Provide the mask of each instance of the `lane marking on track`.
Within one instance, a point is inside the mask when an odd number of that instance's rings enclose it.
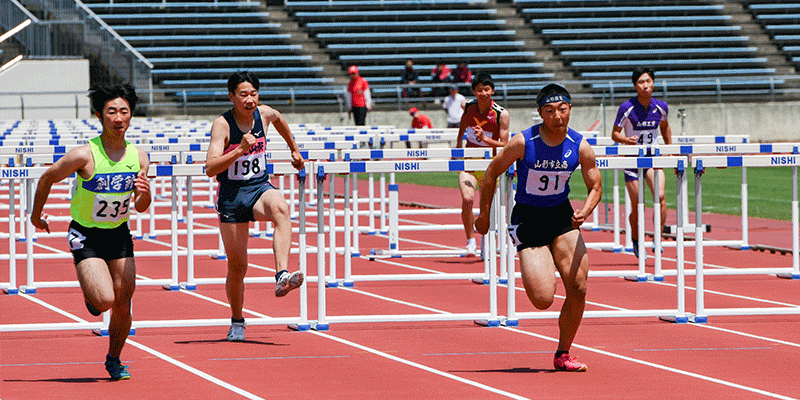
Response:
[[[125,342],[146,352],[154,356],[189,372],[212,383],[229,390],[245,398],[257,400],[263,400],[263,398],[244,390],[188,365],[153,349],[149,347],[129,339]]]
[[[775,393],[770,392],[755,388],[742,385],[716,378],[654,363],[610,352],[583,345],[573,344],[572,347],[634,363],[643,365],[686,376],[754,393],[778,399],[789,400],[797,400],[796,398],[790,397]],[[521,330],[517,328],[501,327],[503,329],[515,332],[553,342],[557,344],[559,339]]]
[[[311,330],[309,332],[327,339],[377,355],[424,371],[450,379],[478,388],[514,399],[527,400],[528,398],[499,389],[445,372],[408,360],[353,342],[325,333]]]

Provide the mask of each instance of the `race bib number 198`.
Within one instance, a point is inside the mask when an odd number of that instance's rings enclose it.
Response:
[[[239,157],[228,169],[228,178],[232,180],[247,180],[263,176],[266,170],[266,160],[263,152],[259,152]]]

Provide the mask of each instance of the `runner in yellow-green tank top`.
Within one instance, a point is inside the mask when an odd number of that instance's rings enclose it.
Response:
[[[130,379],[130,374],[119,358],[131,326],[131,301],[135,286],[136,271],[133,255],[133,243],[127,222],[132,208],[143,213],[151,204],[151,193],[146,174],[149,166],[148,155],[125,140],[125,135],[138,99],[132,86],[127,84],[116,86],[100,84],[92,87],[89,97],[96,116],[102,122],[103,130],[99,137],[90,140],[88,144],[72,149],[42,174],[36,192],[30,218],[34,227],[50,232],[50,226],[42,212],[53,185],[75,174],[77,186],[71,204],[72,221],[69,226],[67,237],[87,309],[95,317],[108,310],[112,312],[108,330],[109,344],[105,367],[112,380]]]

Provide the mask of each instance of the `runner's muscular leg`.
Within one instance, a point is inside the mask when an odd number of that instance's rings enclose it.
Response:
[[[631,204],[631,212],[629,217],[629,221],[631,228],[631,236],[632,240],[638,240],[638,199],[639,193],[638,184],[638,180],[631,181],[626,181],[625,183],[627,191]]]
[[[474,238],[474,226],[475,218],[473,210],[476,191],[478,187],[478,183],[476,177],[470,173],[463,171],[459,173],[459,185],[462,201],[462,208],[461,217],[465,230],[466,237],[468,240]]]
[[[236,319],[242,319],[242,312],[244,296],[244,278],[246,274],[248,265],[247,246],[249,235],[249,222],[241,223],[220,223],[220,232],[224,245],[227,258],[228,271],[226,281],[226,293],[231,307],[232,317]]]
[[[126,340],[129,334],[132,319],[131,312],[131,301],[135,288],[135,282],[136,274],[134,258],[130,257],[125,259],[110,260],[108,266],[113,282],[113,287],[115,298],[112,308],[112,312],[109,327],[109,348],[108,355],[115,357],[119,357]]]
[[[526,248],[519,251],[520,263],[523,284],[527,295],[532,304],[539,310],[544,310],[550,307],[553,302],[556,290],[556,280],[553,260],[548,246]]]
[[[560,274],[565,288],[566,296],[559,318],[559,326],[560,330],[558,350],[568,351],[574,339],[582,319],[585,307],[589,264],[586,246],[579,230],[572,230],[556,238],[551,246],[556,267]]]
[[[115,296],[113,283],[109,268],[105,261],[99,258],[88,258],[79,262],[76,266],[77,277],[86,300],[94,307],[101,312],[111,309],[115,300]]]
[[[273,245],[273,250],[275,258],[275,266],[276,272],[283,270],[287,270],[292,238],[290,212],[288,204],[279,190],[271,189],[263,193],[253,208],[253,214],[255,219],[261,221],[270,221],[274,224]]]

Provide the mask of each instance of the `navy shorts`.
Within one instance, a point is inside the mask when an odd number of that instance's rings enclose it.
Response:
[[[216,210],[222,223],[238,223],[254,221],[253,208],[262,194],[271,189],[276,189],[269,181],[262,184],[246,186],[220,185],[216,205]]]
[[[538,207],[518,203],[514,205],[508,230],[511,238],[518,252],[524,248],[546,246],[551,244],[557,237],[575,229],[572,225],[572,218],[574,211],[568,200],[560,204],[552,207]]]
[[[107,261],[133,257],[133,242],[128,225],[124,223],[118,227],[109,229],[107,228],[85,227],[73,220],[70,224],[67,238],[74,261],[75,265],[84,260],[90,258],[99,258]]]

